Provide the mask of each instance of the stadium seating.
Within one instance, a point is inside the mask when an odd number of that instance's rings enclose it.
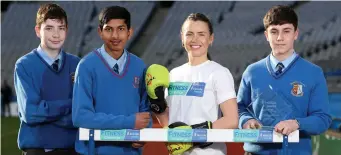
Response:
[[[200,4],[187,5],[189,11],[192,6],[204,13],[211,15],[211,19],[214,27],[215,37],[213,47],[209,49],[209,54],[212,60],[216,61],[229,68],[235,78],[236,86],[238,86],[241,75],[247,65],[264,57],[270,53],[269,45],[264,36],[262,19],[266,11],[272,6],[278,4],[293,5],[295,3],[288,1],[282,2],[227,2],[223,3],[212,12],[209,7],[204,7],[200,8]],[[310,2],[299,5],[296,9],[298,13],[300,34],[295,47],[296,52],[302,56],[314,62],[318,60],[327,60],[335,56],[341,51],[340,42],[341,33],[340,22],[341,13],[337,10],[341,7],[341,2],[329,2],[325,3],[319,2]],[[185,5],[181,1],[173,5],[167,18],[159,32],[147,49],[142,57],[148,64],[153,63],[159,63],[165,65],[171,69],[186,62],[187,55],[181,46],[181,42],[179,36],[179,32],[181,25],[188,14],[181,6]],[[320,7],[329,9],[318,9]],[[150,55],[156,55],[152,58]],[[310,15],[314,12],[314,16]]]
[[[36,12],[40,5],[33,3],[14,3],[9,6],[7,11],[1,24],[2,31],[1,38],[2,43],[1,44],[1,57],[2,79],[7,79],[10,85],[13,86],[13,75],[14,65],[17,59],[21,56],[27,53],[34,48],[38,47],[39,43],[39,39],[36,36],[34,29]]]
[[[161,64],[167,66],[168,58],[173,58],[177,55],[181,48],[180,33],[181,26],[185,19],[190,13],[197,12],[205,13],[211,18],[214,25],[217,24],[219,18],[220,12],[224,11],[226,8],[230,7],[230,2],[204,2],[200,3],[194,2],[174,2],[173,7],[169,9],[168,15],[162,25],[157,34],[148,46],[142,57],[146,62],[147,64],[156,63]],[[153,57],[150,56],[153,55]]]
[[[101,9],[107,6],[116,5],[126,7],[131,14],[131,26],[133,27],[134,31],[132,38],[128,41],[126,47],[129,48],[132,43],[140,33],[148,18],[151,14],[155,6],[155,2],[92,2],[94,7],[95,13],[94,11],[95,14],[92,19],[88,24],[88,32],[85,36],[84,41],[84,47],[81,49],[80,54],[82,57],[94,49],[100,47],[103,43],[99,36],[98,35],[97,29],[99,21],[98,19],[98,15]]]
[[[264,57],[270,53],[270,49],[263,33],[264,30],[262,20],[265,13],[271,6],[278,4],[290,5],[294,7],[297,12],[299,20],[299,37],[295,44],[295,50],[302,56],[313,62],[321,65],[324,70],[329,71],[330,66],[323,60],[340,59],[341,54],[341,13],[338,8],[341,8],[341,2],[304,2],[300,3],[288,1],[279,1],[273,2],[269,1],[257,2],[245,1],[229,2],[218,1],[212,2],[185,2],[175,1],[169,10],[167,14],[156,34],[148,44],[146,50],[142,53],[141,58],[148,64],[156,63],[164,65],[171,69],[184,63],[187,61],[187,54],[181,46],[180,31],[182,24],[187,16],[191,13],[196,12],[200,12],[209,16],[213,24],[215,35],[215,39],[213,45],[209,50],[209,55],[211,59],[220,63],[224,66],[228,67],[235,78],[236,86],[238,86],[240,78],[247,65],[256,61]],[[131,48],[145,29],[149,19],[153,17],[154,10],[158,7],[157,2],[124,2],[120,1],[110,2],[63,2],[58,2],[66,11],[69,18],[69,30],[67,39],[65,43],[64,49],[70,53],[78,55],[82,57],[92,50],[101,46],[102,42],[97,34],[98,18],[99,11],[105,6],[114,5],[120,5],[125,7],[131,12],[132,18],[132,26],[134,29],[134,34],[128,43],[126,48]],[[9,7],[5,15],[1,26],[3,30],[1,51],[2,59],[2,77],[8,79],[11,84],[13,83],[13,71],[15,61],[21,56],[38,46],[39,40],[33,31],[35,22],[35,14],[41,2],[13,2]],[[340,65],[338,65],[336,70],[341,69]]]
[[[76,55],[83,56],[92,50],[101,46],[102,42],[97,34],[98,16],[99,11],[105,6],[118,5],[126,7],[131,13],[132,19],[132,25],[134,28],[134,34],[128,43],[127,48],[131,45],[131,43],[139,34],[155,6],[155,2],[91,2],[87,1],[81,2],[69,2],[61,1],[63,2],[56,2],[62,6],[65,10],[68,16],[68,27],[69,29],[67,38],[64,45],[64,49],[68,52]],[[36,13],[39,7],[42,2],[29,2],[27,3],[13,2],[9,7],[1,25],[3,30],[1,37],[2,43],[1,50],[2,60],[1,64],[2,68],[2,78],[7,80],[13,87],[13,77],[14,65],[17,59],[38,46],[40,42],[34,31]]]

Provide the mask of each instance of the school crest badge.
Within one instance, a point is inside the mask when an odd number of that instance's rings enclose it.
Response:
[[[303,96],[304,92],[303,91],[304,85],[302,83],[298,82],[292,82],[291,85],[292,85],[291,94],[294,96],[298,97]]]
[[[139,82],[140,78],[136,76],[134,78],[133,84],[134,88],[139,88]]]

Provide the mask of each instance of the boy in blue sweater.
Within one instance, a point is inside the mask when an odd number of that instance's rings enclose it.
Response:
[[[15,65],[14,77],[14,81],[19,111],[20,125],[18,140],[18,147],[22,150],[24,155],[62,155],[66,154],[70,155],[75,154],[74,146],[77,130],[73,125],[71,112],[72,108],[73,84],[73,76],[80,58],[67,53],[61,49],[67,33],[67,16],[64,10],[56,4],[48,3],[41,6],[37,13],[35,31],[41,42],[39,46],[27,54],[18,59]]]
[[[328,112],[328,92],[325,79],[321,68],[300,57],[294,50],[294,42],[297,38],[299,32],[297,26],[298,21],[297,16],[293,9],[286,6],[273,6],[266,14],[263,20],[265,29],[264,33],[269,44],[272,50],[271,54],[265,58],[248,66],[243,74],[237,98],[239,113],[239,128],[250,129],[260,128],[263,126],[273,126],[275,131],[287,135],[296,130],[300,130],[300,143],[290,143],[288,152],[293,155],[312,155],[311,136],[321,134],[327,130],[331,122],[331,118]],[[244,143],[244,149],[248,154],[275,155],[279,154],[283,144],[265,143]],[[263,97],[269,96],[269,94],[278,94],[282,100],[272,100],[266,101]],[[286,119],[273,121],[274,124],[265,124],[270,118],[281,118],[280,114],[289,116]],[[287,101],[285,102],[276,102],[278,101]]]
[[[133,31],[130,24],[130,14],[125,8],[117,6],[112,6],[103,9],[99,16],[98,34],[104,42],[103,46],[91,52],[81,60],[77,68],[75,77],[73,111],[72,118],[75,126],[82,128],[95,129],[109,129],[113,130],[124,129],[142,129],[152,125],[149,109],[147,95],[144,84],[144,77],[146,66],[141,59],[124,49],[126,42],[132,35]],[[109,142],[97,141],[95,151],[99,155],[137,155],[141,154],[141,148],[144,145],[140,143],[122,142]],[[89,154],[88,149],[88,143],[84,141],[79,141],[77,137],[76,146],[76,151],[81,154]]]

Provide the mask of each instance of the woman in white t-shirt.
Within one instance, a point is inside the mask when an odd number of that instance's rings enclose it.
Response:
[[[165,91],[166,100],[168,107],[165,111],[156,115],[161,125],[165,127],[175,122],[182,122],[195,128],[218,129],[234,129],[238,127],[238,110],[236,100],[236,96],[233,77],[228,69],[215,62],[208,59],[208,47],[213,44],[214,37],[212,25],[208,18],[204,15],[200,13],[193,13],[188,16],[182,26],[181,35],[182,44],[188,55],[188,62],[171,70],[170,75],[170,85]],[[202,143],[190,149],[183,154],[187,155],[226,155],[226,147],[225,143]],[[220,111],[222,112],[223,116],[221,116]]]

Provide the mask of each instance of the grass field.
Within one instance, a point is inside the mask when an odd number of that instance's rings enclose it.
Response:
[[[18,118],[16,117],[12,117],[8,118],[2,117],[1,120],[1,155],[20,155],[21,153],[17,145],[17,136],[20,123]]]
[[[17,117],[7,118],[2,117],[1,120],[1,155],[19,155],[22,153],[18,150],[17,143],[17,137],[19,125],[19,121]],[[340,155],[341,151],[341,138],[340,133],[328,131],[328,134],[324,134],[319,136],[313,137],[314,154],[312,155]]]

